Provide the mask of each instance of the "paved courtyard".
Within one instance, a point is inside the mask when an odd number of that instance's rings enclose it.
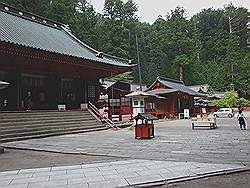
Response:
[[[128,160],[124,161],[101,163],[82,165],[67,166],[53,167],[30,169],[19,170],[3,172],[0,172],[0,186],[3,188],[20,187],[29,188],[52,187],[97,187],[95,188],[104,187],[114,187],[134,185],[139,185],[154,182],[161,182],[178,178],[199,176],[205,173],[210,173],[221,172],[229,170],[241,169],[244,167],[237,165],[214,164],[187,162],[172,162],[164,161],[142,160]]]
[[[156,123],[155,139],[147,140],[134,139],[134,132],[129,128],[116,131],[110,130],[98,132],[92,132],[85,134],[78,134],[44,138],[42,139],[35,139],[9,143],[3,145],[7,147],[48,151],[68,153],[78,153],[94,155],[114,156],[118,157],[154,160],[176,161],[185,162],[185,161],[192,162],[223,163],[228,163],[245,165],[250,166],[250,130],[239,130],[239,129],[236,119],[218,119],[218,128],[213,130],[202,128],[193,130],[191,129],[190,120],[164,121]]]
[[[11,148],[67,153],[76,154],[120,157],[118,162],[114,162],[98,163],[92,164],[98,171],[91,179],[83,172],[90,167],[85,165],[80,165],[82,170],[81,183],[85,183],[86,186],[95,187],[96,185],[100,187],[100,182],[105,187],[134,185],[146,182],[165,181],[175,177],[177,171],[178,177],[193,177],[202,174],[227,171],[227,170],[244,169],[250,167],[250,130],[240,130],[237,121],[234,119],[218,119],[218,128],[213,130],[203,128],[192,130],[190,120],[160,121],[156,123],[155,138],[150,140],[141,140],[134,139],[134,131],[128,128],[115,131],[109,130],[105,131],[45,138],[43,139],[37,139],[8,143],[3,145]],[[79,179],[79,176],[67,175],[67,170],[73,168],[80,168],[78,164],[71,166],[63,166],[63,175],[62,177],[64,182],[63,186],[69,186],[70,179]],[[34,182],[39,183],[34,175],[36,171],[44,171],[40,169],[28,169],[33,174],[21,182],[27,187],[27,185],[32,186]],[[110,180],[105,178],[106,174],[100,171],[104,165],[112,172],[111,176],[116,178]],[[14,179],[19,177],[21,171],[14,171],[15,176],[8,179],[6,186],[10,188],[13,183]],[[50,181],[50,176],[54,176],[53,168],[49,167],[50,171],[46,173],[46,181]],[[96,180],[94,177],[102,176],[101,180]],[[1,173],[0,179],[7,176]],[[127,178],[127,174],[132,175]]]

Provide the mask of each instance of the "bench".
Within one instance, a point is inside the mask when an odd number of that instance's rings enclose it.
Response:
[[[196,127],[210,127],[208,128],[213,129],[217,128],[216,118],[210,118],[202,119],[192,118],[191,122],[192,128],[193,129]]]

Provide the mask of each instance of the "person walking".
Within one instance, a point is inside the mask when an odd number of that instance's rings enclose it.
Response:
[[[28,91],[27,95],[24,101],[25,103],[26,111],[31,111],[32,105],[32,96],[30,91]]]
[[[243,129],[246,130],[246,120],[247,120],[245,116],[242,111],[243,110],[239,110],[239,112],[237,116],[238,122],[239,120],[240,129],[243,130]]]

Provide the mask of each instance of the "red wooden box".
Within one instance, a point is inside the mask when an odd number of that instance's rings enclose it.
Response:
[[[145,139],[149,139],[154,138],[154,127],[153,120],[159,119],[158,118],[150,114],[139,113],[138,115],[131,119],[134,120],[135,120],[135,138]]]

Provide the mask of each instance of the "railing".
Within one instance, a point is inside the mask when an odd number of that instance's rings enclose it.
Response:
[[[112,120],[111,120],[102,113],[100,113],[98,109],[97,109],[95,105],[94,105],[90,102],[88,102],[88,108],[100,119],[103,123],[103,121],[107,123],[109,127],[110,127],[114,130],[117,130],[118,129],[116,125],[114,124]]]

